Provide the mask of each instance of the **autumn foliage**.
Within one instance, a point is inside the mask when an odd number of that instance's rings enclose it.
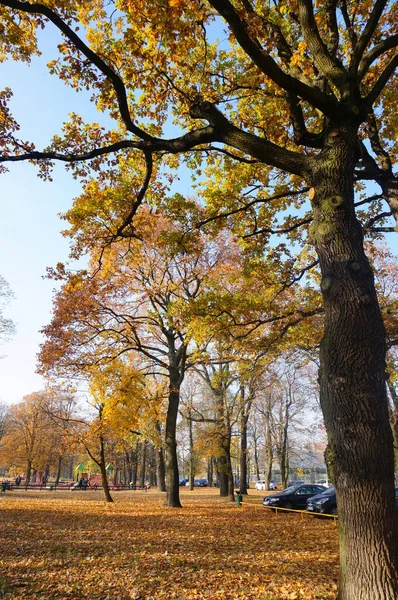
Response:
[[[335,598],[338,573],[337,529],[332,521],[307,517],[301,521],[299,514],[276,515],[258,505],[260,497],[250,498],[251,504],[239,509],[217,496],[216,489],[183,493],[184,510],[171,511],[162,506],[162,498],[154,492],[120,492],[113,505],[104,504],[94,492],[76,492],[79,496],[67,492],[7,493],[0,501],[0,520],[8,525],[2,528],[0,544],[1,565],[0,596],[17,600],[24,598],[39,598],[89,600],[218,600],[327,600]]]

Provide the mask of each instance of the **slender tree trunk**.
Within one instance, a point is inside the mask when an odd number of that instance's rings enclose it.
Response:
[[[207,471],[208,483],[209,487],[213,487],[213,457],[210,457],[208,460],[207,467]]]
[[[166,492],[165,462],[164,458],[164,454],[162,444],[162,433],[160,423],[156,423],[156,430],[158,434],[159,438],[159,447],[156,448],[156,454],[157,476],[157,486],[159,492]]]
[[[283,488],[287,487],[289,474],[288,453],[288,422],[286,419],[282,431],[281,447],[280,458],[280,468],[281,472],[282,484]]]
[[[69,464],[69,479],[71,479],[73,481],[74,478],[73,469],[74,460],[73,455],[70,459]]]
[[[28,461],[27,466],[26,474],[26,478],[25,481],[27,485],[30,482],[31,478],[32,469],[32,465],[31,461]]]
[[[138,467],[138,442],[136,442],[135,448],[131,450],[131,479],[133,486],[134,490],[135,489],[137,481]]]
[[[338,600],[393,600],[398,598],[398,550],[397,517],[394,498],[394,460],[392,435],[388,413],[385,380],[385,332],[376,295],[372,271],[364,253],[361,227],[355,217],[353,203],[353,174],[357,159],[357,142],[349,127],[342,126],[327,139],[324,151],[315,159],[311,183],[315,194],[313,200],[314,219],[311,230],[319,258],[322,274],[321,286],[325,309],[325,328],[320,351],[320,395],[328,436],[327,463],[332,473],[338,499],[341,567]]]
[[[265,479],[266,489],[270,489],[270,482],[272,477],[273,455],[272,423],[271,398],[271,394],[267,398],[267,404],[265,416],[266,420],[265,425],[265,456],[266,462],[265,475]]]
[[[63,457],[64,456],[60,455],[58,457],[57,474],[56,472],[55,485],[57,485],[58,484],[61,476],[61,472],[62,466]]]
[[[170,378],[169,401],[166,419],[165,436],[165,457],[167,485],[165,505],[169,507],[180,508],[181,506],[179,495],[179,475],[177,455],[176,432],[176,428],[180,396],[179,385],[179,378],[176,376]]]
[[[145,484],[146,470],[146,462],[147,446],[147,442],[148,441],[144,440],[141,445],[141,458],[140,477],[140,481],[139,483],[140,487],[144,488]]]
[[[194,452],[193,429],[193,423],[192,418],[191,411],[189,408],[188,415],[189,441],[189,488],[191,492],[194,488],[195,465],[194,460]]]
[[[247,483],[248,479],[247,464],[247,428],[251,405],[251,400],[245,401],[244,395],[244,390],[242,387],[241,391],[242,401],[241,420],[240,443],[240,485],[239,490],[241,494],[247,494]]]
[[[228,486],[228,493],[229,499],[233,502],[235,501],[234,492],[234,481],[232,469],[231,453],[230,451],[231,443],[231,439],[230,435],[228,439],[227,458],[227,464]]]
[[[104,492],[105,498],[108,503],[113,502],[113,499],[110,493],[106,469],[105,454],[104,441],[102,436],[100,436],[100,458],[99,465],[101,473],[103,490]]]
[[[391,398],[392,402],[391,413],[391,418],[390,416],[392,430],[393,432],[394,444],[395,454],[398,449],[398,395],[396,391],[393,383],[388,379],[387,383]]]
[[[158,491],[162,492],[166,492],[165,466],[164,456],[162,447],[156,449],[157,459],[157,483]]]
[[[256,473],[256,478],[258,482],[260,479],[259,457],[258,448],[258,442],[256,433],[254,433],[253,438],[253,445],[254,457]]]

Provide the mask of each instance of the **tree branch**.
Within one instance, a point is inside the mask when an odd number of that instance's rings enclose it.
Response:
[[[355,46],[350,64],[349,71],[351,77],[356,76],[359,65],[365,50],[371,39],[376,29],[383,11],[387,3],[387,0],[376,0],[373,9],[366,25],[360,37]]]
[[[384,53],[390,50],[398,45],[398,34],[395,34],[379,43],[374,46],[369,52],[365,54],[359,65],[358,72],[359,81],[363,79],[372,63],[380,56]]]
[[[96,53],[92,51],[74,31],[68,26],[62,18],[47,6],[39,3],[34,3],[24,2],[17,0],[1,0],[0,4],[15,10],[33,14],[40,14],[48,18],[85,57],[100,70],[102,74],[110,80],[115,91],[117,97],[120,114],[127,130],[143,140],[150,140],[154,138],[135,125],[131,118],[128,106],[127,95],[125,86],[122,80],[117,73],[100,58]]]
[[[365,99],[365,102],[370,109],[384,88],[390,78],[393,74],[395,70],[398,66],[398,54],[396,54],[384,70],[380,76],[378,80],[374,86],[371,91]]]
[[[213,7],[225,20],[229,25],[238,43],[259,69],[263,73],[273,81],[280,87],[288,92],[293,93],[309,102],[314,107],[322,111],[325,115],[334,116],[337,106],[337,102],[335,98],[326,94],[317,88],[310,86],[291,76],[284,72],[278,65],[271,56],[267,55],[258,40],[253,40],[250,36],[248,32],[247,24],[241,20],[232,3],[228,0],[208,0]]]
[[[307,44],[319,71],[341,90],[342,85],[345,81],[347,75],[341,62],[336,58],[331,56],[321,38],[315,20],[313,11],[312,0],[298,0],[299,12],[299,19],[303,29],[304,40]]]

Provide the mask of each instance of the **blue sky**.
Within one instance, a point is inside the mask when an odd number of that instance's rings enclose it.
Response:
[[[54,283],[43,278],[47,267],[68,259],[68,243],[59,233],[66,225],[56,215],[71,206],[72,199],[79,194],[80,186],[60,164],[54,170],[54,182],[44,182],[37,177],[37,171],[34,166],[27,163],[16,163],[9,167],[10,172],[1,176],[0,267],[0,272],[9,283],[16,297],[4,312],[16,322],[17,332],[12,341],[0,346],[0,355],[7,355],[0,360],[0,400],[10,403],[20,400],[23,395],[42,389],[44,382],[35,372],[36,355],[41,338],[37,331],[49,321]],[[99,115],[90,104],[89,99],[67,88],[47,71],[46,63],[51,57],[44,48],[45,56],[33,60],[32,66],[12,62],[0,64],[1,87],[10,87],[14,93],[12,104],[13,113],[21,126],[21,138],[35,142],[37,149],[46,146],[52,135],[59,131],[69,112],[75,111],[98,121]],[[55,36],[47,41],[54,48]]]

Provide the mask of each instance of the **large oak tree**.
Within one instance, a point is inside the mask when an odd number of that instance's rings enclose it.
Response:
[[[74,165],[76,174],[87,184],[95,171],[98,188],[110,182],[121,161],[132,161],[132,186],[120,200],[121,209],[104,236],[106,242],[132,234],[131,222],[149,187],[159,178],[159,160],[177,164],[176,154],[184,154],[197,170],[200,155],[217,164],[228,181],[242,172],[233,166],[247,165],[247,184],[257,180],[264,188],[278,182],[276,193],[228,209],[235,211],[254,208],[255,202],[285,210],[295,205],[300,183],[309,189],[310,206],[304,221],[284,221],[286,227],[304,233],[309,221],[309,238],[316,250],[322,274],[321,286],[325,310],[325,329],[321,349],[321,399],[329,440],[328,460],[339,497],[341,568],[339,600],[391,600],[398,596],[396,519],[393,488],[394,470],[392,436],[389,423],[385,386],[385,334],[371,269],[363,248],[364,229],[357,217],[354,196],[358,181],[375,181],[381,192],[371,201],[366,231],[382,224],[387,214],[398,220],[398,181],[392,170],[396,155],[397,124],[394,102],[397,64],[397,4],[383,0],[352,2],[330,0],[319,5],[309,0],[287,0],[271,4],[257,0],[117,0],[111,8],[101,1],[66,1],[34,3],[11,0],[1,0],[2,52],[26,61],[36,50],[34,28],[54,25],[63,35],[59,59],[49,64],[52,71],[79,91],[88,87],[96,104],[118,122],[114,132],[84,124],[76,114],[46,150],[40,151],[17,137],[18,127],[8,108],[9,90],[1,93],[1,161],[40,160],[45,175],[55,159]],[[215,39],[215,24],[226,23],[228,39],[218,43]],[[379,213],[371,208],[382,197],[388,204],[389,210]],[[170,115],[183,134],[170,138]],[[280,231],[271,225],[261,226],[264,236]],[[143,183],[140,188],[137,177],[143,172]],[[244,178],[237,187],[244,191]]]

